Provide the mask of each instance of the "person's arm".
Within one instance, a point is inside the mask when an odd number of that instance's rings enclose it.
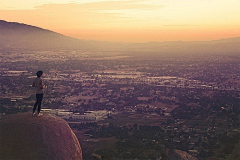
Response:
[[[45,88],[45,86],[42,81],[42,79],[40,83],[40,88],[43,89]]]

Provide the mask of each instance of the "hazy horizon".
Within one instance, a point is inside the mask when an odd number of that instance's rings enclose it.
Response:
[[[77,37],[71,36],[58,32],[48,29],[39,27],[40,26],[36,26],[29,24],[27,24],[15,21],[9,21],[0,19],[0,21],[6,22],[7,23],[11,23],[22,24],[30,27],[34,27],[55,33],[71,38],[73,38],[77,40],[93,41],[100,42],[113,43],[122,44],[120,43],[125,44],[123,43],[128,44],[143,44],[150,43],[148,44],[153,43],[163,43],[167,42],[171,43],[178,42],[184,42],[186,43],[191,42],[189,43],[194,42],[192,43],[197,42],[209,42],[225,40],[236,39],[240,38],[240,36],[231,37],[227,38],[214,39],[208,40],[192,40],[194,41],[188,40],[177,40],[161,41],[154,41],[138,42],[134,42],[118,41],[111,41],[103,40],[87,39],[81,39]]]
[[[201,1],[197,0],[191,1],[187,0],[179,1],[172,0],[166,1],[149,0],[151,1],[141,0],[126,0],[111,1],[97,0],[85,1],[87,0],[78,1],[58,0],[60,1],[46,0],[41,1],[39,0],[29,2],[23,1],[10,0],[1,2],[0,10],[1,18],[6,21],[22,23],[40,27],[46,29],[68,36],[79,39],[103,41],[124,42],[138,43],[149,42],[178,41],[207,41],[230,38],[236,37],[240,37],[240,24],[239,20],[240,16],[240,5],[237,0],[223,1],[225,0]]]

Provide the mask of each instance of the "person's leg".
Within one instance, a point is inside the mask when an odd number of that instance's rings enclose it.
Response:
[[[36,94],[36,103],[34,104],[33,113],[35,112],[36,108],[39,103],[39,96],[40,95]]]
[[[39,114],[41,109],[41,103],[43,98],[43,94],[39,94],[39,101],[38,106],[38,110],[37,114]]]

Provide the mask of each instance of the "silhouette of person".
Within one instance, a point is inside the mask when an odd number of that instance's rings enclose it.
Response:
[[[41,103],[43,98],[43,90],[45,86],[44,85],[42,79],[43,73],[44,72],[40,70],[36,73],[37,77],[38,78],[33,79],[32,87],[35,87],[36,97],[36,103],[34,105],[32,116],[36,115],[35,112],[35,111],[38,105],[37,115],[39,116],[43,114],[40,114],[41,107]]]

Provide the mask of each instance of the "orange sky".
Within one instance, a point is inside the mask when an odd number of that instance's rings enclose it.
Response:
[[[240,5],[239,0],[152,0],[114,0],[110,1],[98,0],[79,0],[75,1],[61,0],[36,0],[32,1],[14,0],[0,0],[0,14],[2,20],[24,23],[55,31],[75,38],[96,40],[111,41],[139,42],[160,41],[174,41],[209,40],[236,37],[240,37]]]

